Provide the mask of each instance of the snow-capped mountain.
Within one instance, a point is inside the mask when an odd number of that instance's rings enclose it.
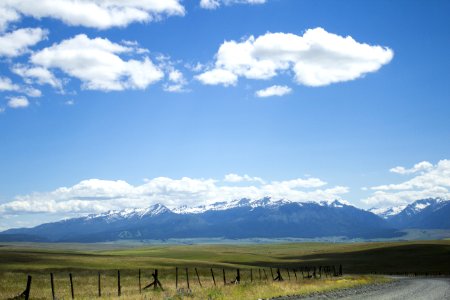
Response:
[[[127,209],[121,210],[112,210],[104,213],[87,215],[86,220],[97,219],[104,219],[107,221],[111,222],[123,219],[142,218],[148,216],[155,216],[167,212],[171,212],[168,208],[161,204],[156,204],[146,208]]]
[[[227,202],[226,201],[220,202],[216,202],[208,205],[204,205],[193,207],[182,206],[171,210],[175,213],[182,214],[194,214],[203,213],[207,211],[218,211],[225,210],[242,207],[248,207],[253,209],[259,207],[271,207],[273,208],[292,203],[298,203],[301,207],[302,203],[290,201],[285,199],[275,200],[269,197],[263,197],[265,198],[253,200],[246,198],[238,199]],[[336,205],[343,205],[337,200],[330,202]],[[325,201],[318,204],[322,205],[329,205],[331,203]],[[341,202],[348,204],[347,202],[343,201]]]
[[[395,215],[396,215],[405,209],[406,205],[403,205],[399,206],[384,208],[372,208],[367,211],[369,211],[385,219],[387,219]]]
[[[407,228],[432,229],[450,229],[450,201],[438,198],[430,198],[418,200],[408,205],[384,209],[371,209],[370,211],[384,218],[392,227],[404,229]]]
[[[321,202],[307,202],[301,203],[284,200],[274,200],[269,197],[257,200],[243,199],[227,202],[220,202],[205,206],[190,208],[185,207],[172,210],[159,203],[146,209],[128,209],[120,211],[111,211],[99,214],[52,223],[43,224],[32,228],[13,229],[3,232],[0,236],[11,238],[14,235],[20,236],[21,240],[31,238],[57,242],[88,242],[111,241],[122,239],[143,240],[148,239],[189,238],[213,238],[217,237],[232,238],[277,238],[286,237],[309,238],[339,236],[369,238],[395,236],[399,234],[387,225],[386,221],[371,213],[354,207],[343,201]]]

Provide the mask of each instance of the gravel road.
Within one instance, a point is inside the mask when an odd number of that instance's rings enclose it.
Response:
[[[417,278],[398,278],[394,281],[386,284],[370,285],[352,289],[347,289],[326,293],[320,293],[304,297],[293,296],[276,298],[278,300],[316,299],[338,299],[357,300],[361,299],[382,300],[418,299],[435,300],[450,299],[450,278]]]

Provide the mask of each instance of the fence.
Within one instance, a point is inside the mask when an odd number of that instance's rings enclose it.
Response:
[[[202,281],[209,277],[209,283],[218,286],[219,282],[215,279],[222,274],[223,283],[219,285],[238,285],[245,281],[247,283],[260,282],[264,282],[296,281],[302,279],[315,279],[336,277],[344,275],[342,265],[337,266],[303,266],[295,268],[269,267],[262,267],[241,269],[211,268],[186,268],[165,269],[164,271],[166,280],[172,274],[175,278],[175,288],[177,291],[190,292],[193,283],[202,288],[203,286]],[[142,293],[149,290],[164,290],[164,285],[160,276],[161,274],[160,270],[154,269],[151,274],[151,279],[149,283],[142,288],[142,270],[140,269],[135,272],[137,281],[136,286],[136,292]],[[73,300],[77,295],[77,288],[81,287],[76,285],[76,274],[68,273],[68,283],[70,287],[70,295]],[[29,299],[30,295],[32,276],[28,274],[26,287],[24,291],[15,297],[9,299]],[[51,290],[51,299],[55,300],[57,293],[55,282],[56,277],[54,273],[49,273],[49,283]],[[99,297],[102,297],[102,272],[97,272],[97,290],[95,294]],[[121,271],[117,269],[117,296],[121,298],[122,292]],[[203,280],[199,274],[199,270],[203,272]],[[195,275],[194,281],[192,276]]]

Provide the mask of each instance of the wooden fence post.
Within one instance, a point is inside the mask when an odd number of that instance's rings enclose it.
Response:
[[[289,282],[291,279],[289,269],[290,268],[285,269],[287,270],[288,278]]]
[[[70,284],[71,288],[71,296],[73,300],[74,298],[74,290],[72,277],[72,273],[69,273]]]
[[[176,267],[176,290],[178,290],[178,267]]]
[[[251,268],[250,270],[250,277],[252,283],[253,281],[253,273]]]
[[[139,291],[139,293],[141,293],[141,289],[142,291],[141,286],[141,269],[139,269],[138,276]]]
[[[55,300],[55,296],[54,283],[53,273],[50,273],[51,286],[52,294],[52,300]]]
[[[188,268],[185,269],[186,273],[187,286],[188,290],[190,290],[189,277]]]
[[[213,270],[211,267],[210,271],[211,269],[211,273],[214,284],[215,287],[216,285],[216,283]]]
[[[274,280],[273,271],[271,267],[270,268],[270,269],[272,280]]]
[[[263,269],[264,274],[266,282],[267,280],[268,282],[268,279],[265,269]]]
[[[259,279],[261,282],[262,277],[261,276],[261,269],[260,268],[258,269],[259,273]]]
[[[200,286],[201,288],[202,286],[199,276],[197,269],[198,268],[194,268],[195,270],[196,275],[198,280],[198,282]]]
[[[296,270],[295,267],[293,270],[295,278],[296,282],[297,281],[297,277]]]
[[[98,297],[101,297],[101,274],[102,273],[98,272]]]
[[[240,269],[237,269],[237,273],[235,274],[237,274],[235,279],[232,283],[236,284],[240,284]]]
[[[118,287],[117,285],[118,289],[118,297],[122,296],[121,295],[121,291],[120,276],[120,270],[119,269],[117,275],[118,281],[117,280]]]
[[[226,284],[226,282],[225,271],[223,267],[223,280],[225,286]]]
[[[27,285],[25,290],[23,294],[25,298],[25,300],[28,300],[29,298],[31,287],[32,276],[28,275],[27,280]]]

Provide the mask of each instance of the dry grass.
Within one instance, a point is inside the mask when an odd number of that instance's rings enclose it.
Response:
[[[190,290],[187,289],[186,278],[180,271],[178,292],[175,287],[174,270],[161,270],[161,281],[164,287],[164,291],[150,289],[139,292],[137,271],[121,271],[121,287],[122,299],[249,299],[268,298],[285,295],[304,294],[320,291],[327,291],[335,289],[346,288],[367,284],[386,281],[385,277],[375,276],[350,276],[316,279],[295,279],[292,273],[289,281],[278,282],[259,280],[257,273],[252,283],[248,277],[249,270],[243,271],[242,275],[247,277],[240,285],[230,284],[224,286],[220,270],[215,270],[217,287],[214,285],[208,269],[200,269],[200,280],[203,286],[200,287],[194,271],[190,268]],[[76,299],[89,299],[98,298],[97,279],[97,273],[90,271],[78,271],[73,273],[74,290]],[[0,274],[0,298],[4,299],[15,296],[24,289],[26,282],[26,273],[4,272]],[[48,273],[41,272],[32,274],[31,299],[51,299],[50,277]],[[101,274],[102,299],[118,299],[117,292],[117,273],[112,271],[106,271]],[[57,299],[70,299],[70,286],[68,272],[59,272],[54,274],[54,280]],[[150,282],[151,270],[144,270],[142,274],[142,287]],[[227,273],[227,281],[230,282],[234,274],[230,269]]]

